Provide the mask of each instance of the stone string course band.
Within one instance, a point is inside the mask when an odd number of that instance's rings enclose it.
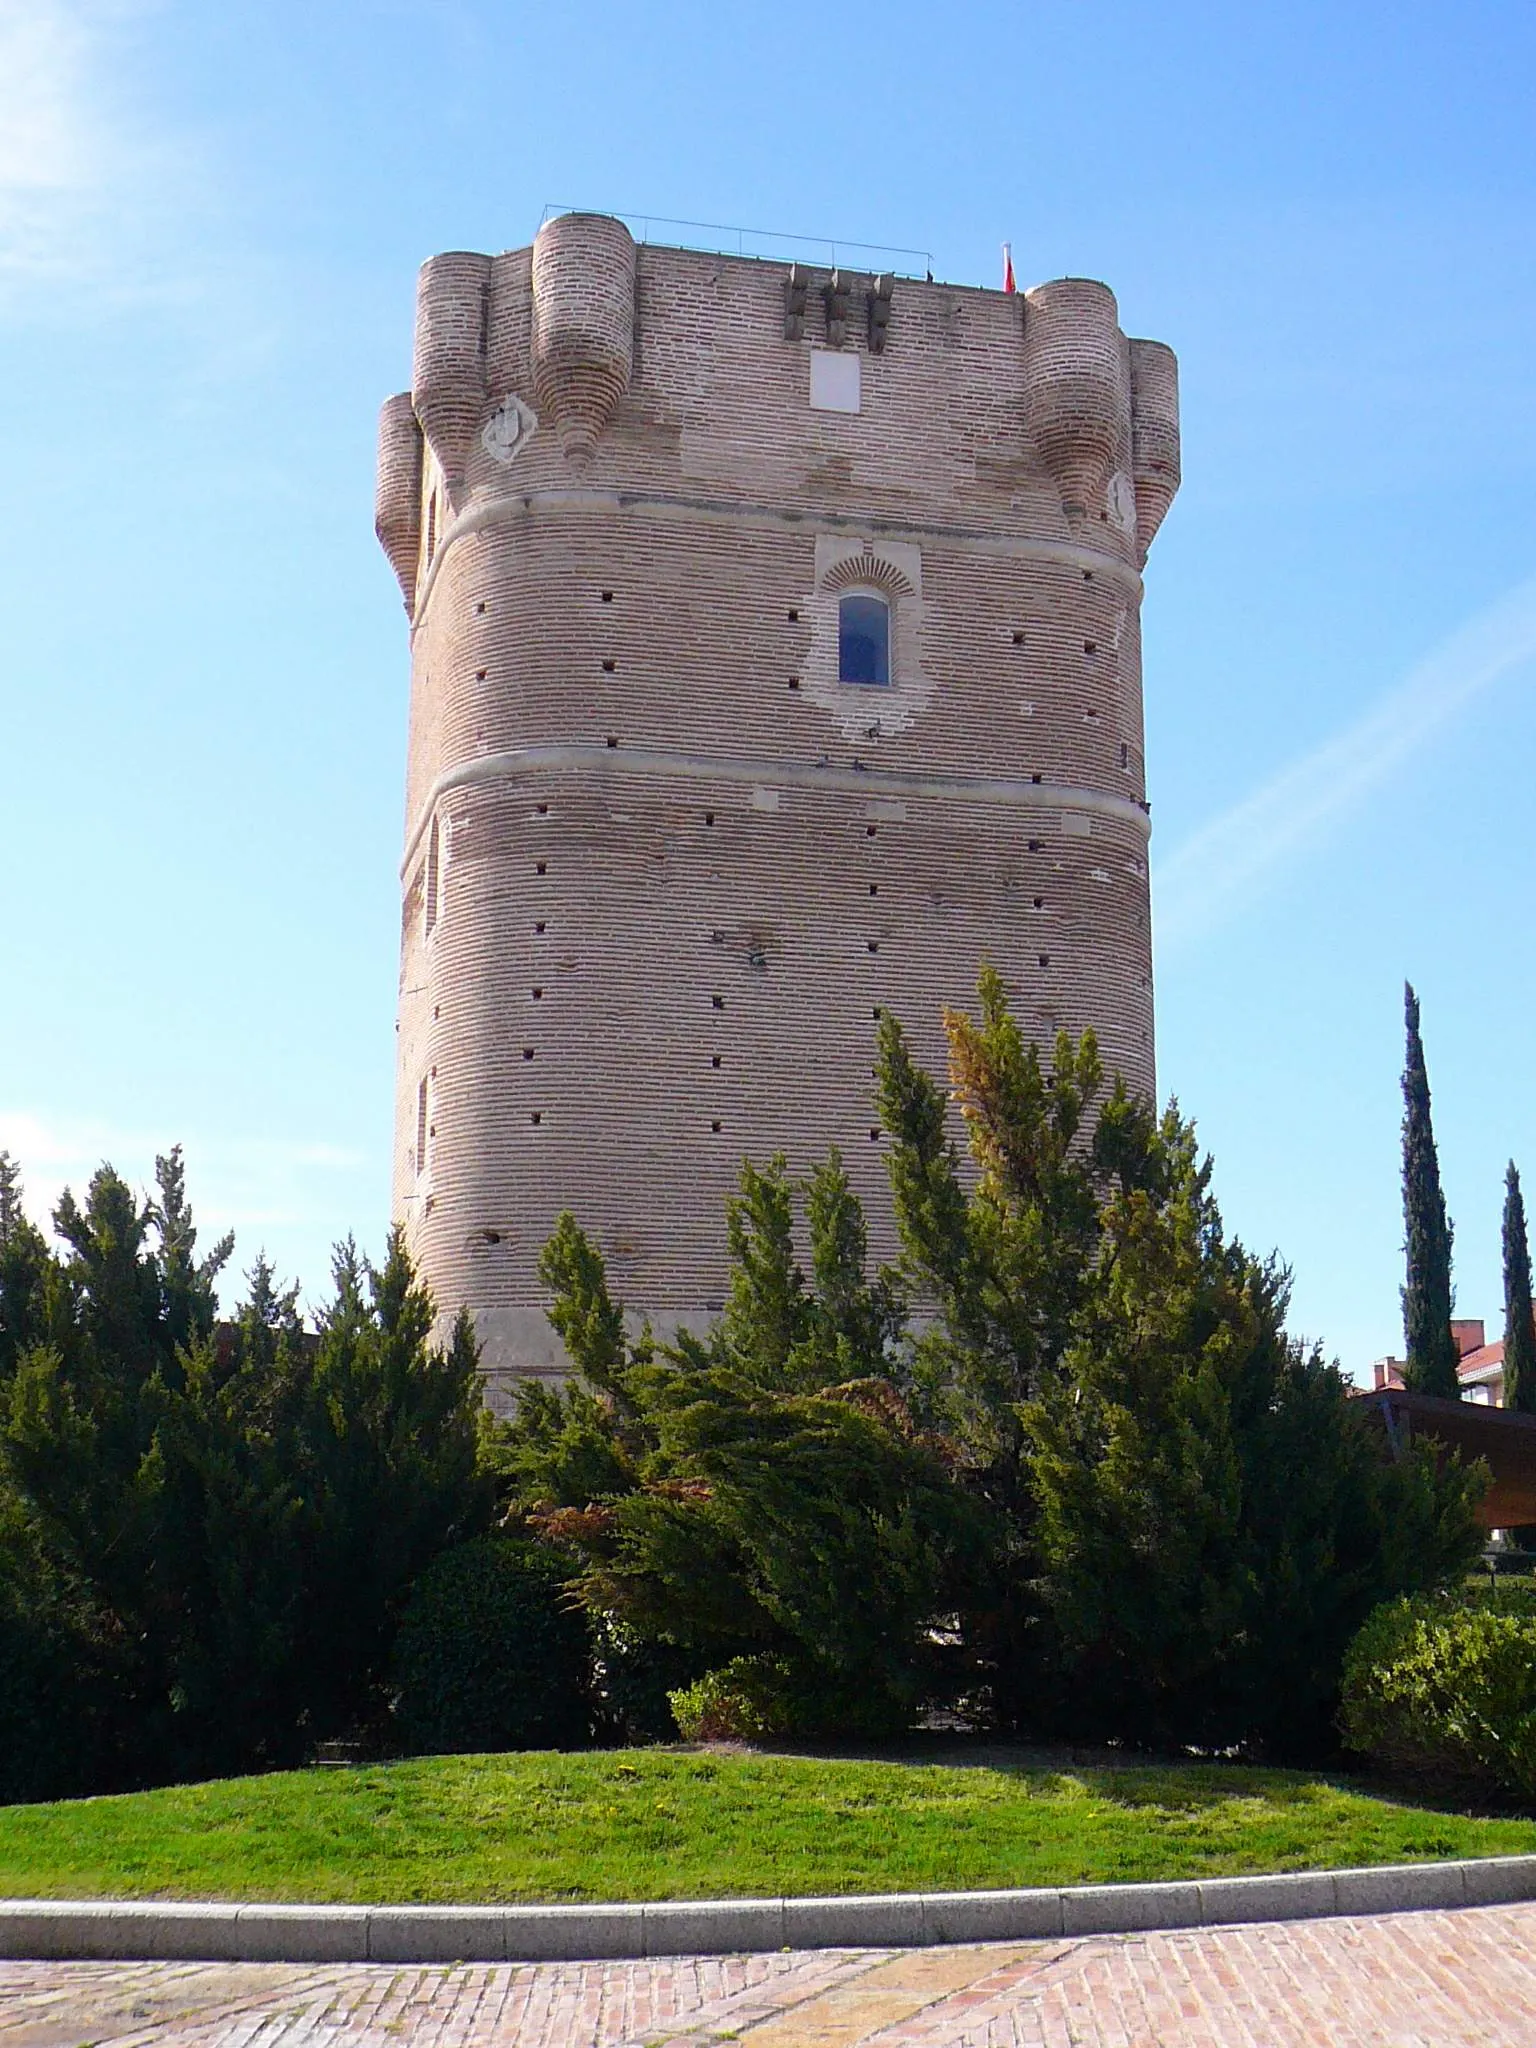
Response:
[[[443,797],[452,789],[560,769],[584,768],[598,775],[646,775],[762,787],[843,790],[861,795],[1003,804],[1031,810],[1100,815],[1121,822],[1146,839],[1151,828],[1142,808],[1115,794],[1043,782],[1016,782],[998,778],[939,777],[863,771],[710,755],[665,754],[657,751],[573,745],[521,749],[480,757],[443,772],[408,837],[401,873],[405,875]]]
[[[413,627],[426,619],[435,580],[457,539],[523,517],[581,508],[639,520],[650,518],[730,526],[743,530],[792,528],[801,532],[862,533],[916,542],[961,543],[984,554],[1067,565],[1122,590],[1138,605],[1144,592],[1142,577],[1128,563],[1085,545],[935,523],[919,524],[896,519],[858,520],[826,511],[813,518],[801,512],[690,495],[570,488],[511,494],[488,492],[438,531],[434,552],[417,583],[414,556],[409,562],[413,596],[406,603]],[[404,466],[407,456],[392,440],[401,406],[409,410],[408,394],[387,401],[380,418],[380,476],[375,529],[403,584],[405,573],[396,562],[390,537],[395,519],[406,521],[420,547],[420,504],[413,515],[387,494],[384,465]],[[414,452],[420,460],[419,434]]]
[[[929,1068],[943,1066],[942,1007],[970,999],[984,957],[999,968],[1023,1027],[1040,1042],[1093,1026],[1108,1070],[1151,1096],[1155,1078],[1140,628],[1143,563],[1179,482],[1177,366],[1167,347],[1126,337],[1107,286],[1064,278],[1019,295],[898,278],[870,348],[869,279],[845,277],[846,319],[812,274],[803,318],[788,318],[785,264],[634,243],[621,221],[575,213],[546,222],[531,249],[435,255],[420,272],[411,391],[388,399],[380,420],[375,522],[410,618],[411,690],[402,890],[393,1210],[446,1321],[464,1303],[476,1318],[491,1405],[505,1408],[521,1377],[565,1375],[565,1354],[545,1315],[536,1260],[561,1210],[571,1209],[603,1253],[614,1293],[664,1337],[713,1318],[726,1291],[725,1207],[745,1156],[805,1174],[835,1143],[868,1214],[874,1260],[897,1251],[872,1073],[879,1017],[894,1010]],[[887,606],[886,682],[843,682],[840,606],[861,593]]]
[[[581,1906],[399,1907],[30,1901],[0,1902],[0,1959],[146,1960],[314,1963],[383,1962],[396,1963],[581,1961],[836,1947],[873,1948],[1041,1939],[1507,1904],[1536,1898],[1536,1855],[1167,1883],[926,1894]]]

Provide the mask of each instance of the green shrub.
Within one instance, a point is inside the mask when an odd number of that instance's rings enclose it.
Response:
[[[736,1659],[668,1695],[674,1719],[684,1739],[696,1741],[769,1741],[785,1739],[820,1741],[852,1737],[885,1741],[900,1736],[912,1723],[913,1701],[893,1689],[855,1683],[835,1668],[765,1653]]]
[[[792,1675],[783,1661],[768,1657],[741,1657],[668,1695],[679,1733],[688,1741],[765,1741],[793,1733]]]
[[[660,1637],[642,1634],[626,1622],[600,1609],[587,1613],[592,1649],[592,1691],[594,1736],[601,1746],[670,1741],[679,1734],[671,1704],[673,1693],[688,1686],[701,1670],[701,1656]]]
[[[1391,1770],[1441,1785],[1461,1784],[1529,1798],[1536,1797],[1536,1603],[1526,1593],[1494,1597],[1426,1595],[1396,1600],[1374,1611],[1346,1656],[1339,1723],[1347,1745]]]
[[[526,1541],[487,1535],[439,1555],[416,1582],[396,1640],[393,1663],[397,1732],[408,1751],[437,1753],[579,1746],[589,1738],[590,1708],[587,1691],[589,1651],[585,1621],[567,1596],[566,1569],[552,1553]]]

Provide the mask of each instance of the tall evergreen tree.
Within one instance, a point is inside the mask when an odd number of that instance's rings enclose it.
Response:
[[[896,1345],[905,1309],[893,1274],[869,1271],[866,1220],[836,1151],[797,1187],[781,1154],[759,1169],[744,1161],[739,1192],[726,1206],[731,1278],[722,1315],[708,1334],[628,1341],[597,1248],[566,1214],[540,1257],[552,1318],[581,1377],[561,1392],[524,1388],[515,1422],[497,1432],[515,1510],[585,1566],[577,1586],[606,1641],[644,1645],[676,1666],[671,1684],[734,1671],[740,1659],[786,1729],[803,1734],[901,1729],[940,1661],[934,1630],[963,1604],[958,1594],[979,1544],[975,1511],[951,1475],[945,1446],[919,1427],[906,1397]],[[797,1193],[808,1243],[809,1278],[794,1249]],[[604,1691],[618,1699],[606,1646]]]
[[[1512,1160],[1507,1167],[1503,1230],[1503,1264],[1505,1305],[1504,1360],[1504,1402],[1507,1407],[1525,1413],[1536,1413],[1536,1328],[1533,1324],[1532,1273],[1525,1211],[1519,1174]]]
[[[49,1306],[49,1282],[56,1265],[40,1232],[27,1219],[22,1208],[22,1188],[19,1165],[7,1152],[0,1148],[0,1386],[10,1378],[23,1351],[46,1337]]]
[[[1226,1236],[1191,1126],[1172,1105],[1161,1118],[1104,1075],[1092,1039],[1060,1038],[1051,1058],[1028,1043],[997,974],[982,970],[978,1019],[947,1012],[950,1098],[959,1108],[975,1174],[967,1190],[944,1129],[944,1095],[914,1061],[889,1013],[880,1032],[881,1110],[890,1134],[894,1210],[916,1291],[933,1304],[933,1328],[920,1340],[915,1379],[946,1424],[962,1482],[988,1505],[989,1572],[959,1622],[1001,1722],[1144,1741],[1261,1742],[1280,1754],[1324,1745],[1343,1648],[1374,1603],[1403,1586],[1453,1582],[1478,1544],[1473,1508],[1483,1476],[1420,1446],[1401,1464],[1383,1460],[1337,1369],[1285,1333],[1288,1275]]]
[[[1405,983],[1406,1054],[1402,1085],[1405,1106],[1402,1131],[1406,1269],[1406,1283],[1402,1291],[1406,1356],[1405,1384],[1411,1391],[1451,1399],[1459,1399],[1458,1356],[1452,1332],[1452,1226],[1447,1218],[1432,1126],[1430,1092],[1420,1030],[1420,1006],[1412,986]]]
[[[228,1239],[201,1256],[178,1151],[157,1162],[157,1199],[143,1203],[110,1167],[99,1170],[81,1202],[66,1194],[55,1213],[61,1257],[24,1218],[11,1217],[0,1241],[0,1798],[51,1796],[297,1762],[313,1742],[382,1712],[389,1645],[413,1580],[443,1547],[481,1532],[492,1504],[476,1470],[480,1413],[474,1337],[462,1318],[446,1347],[433,1346],[434,1306],[415,1278],[398,1233],[377,1272],[348,1244],[337,1253],[337,1298],[314,1339],[302,1330],[295,1295],[258,1259],[234,1327],[217,1328],[215,1278],[230,1253]]]
[[[4,1246],[22,1220],[22,1205],[20,1170],[19,1165],[8,1152],[0,1147],[0,1247]]]

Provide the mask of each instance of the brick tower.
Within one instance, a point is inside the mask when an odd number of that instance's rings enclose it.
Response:
[[[870,1210],[874,1250],[892,1250],[882,1137],[870,1098],[875,1017],[893,1005],[930,1063],[941,1059],[940,1004],[966,998],[987,953],[1040,1036],[1095,1026],[1109,1067],[1150,1092],[1154,1068],[1139,620],[1142,563],[1179,482],[1176,360],[1163,344],[1125,338],[1108,288],[1069,278],[1018,295],[635,244],[619,220],[575,213],[548,221],[530,249],[433,257],[420,273],[412,391],[387,401],[381,419],[376,528],[405,594],[412,650],[393,1200],[442,1309],[468,1303],[481,1331],[492,1403],[519,1374],[560,1372],[563,1355],[541,1311],[534,1262],[557,1214],[569,1206],[603,1247],[616,1291],[664,1328],[706,1319],[723,1295],[723,1206],[743,1159],[783,1150],[798,1171],[836,1142]]]

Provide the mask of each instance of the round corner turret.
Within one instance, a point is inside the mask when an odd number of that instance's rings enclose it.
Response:
[[[1138,548],[1142,564],[1181,481],[1178,372],[1177,357],[1166,344],[1135,338],[1129,342],[1132,394],[1133,477],[1136,503]]]
[[[423,455],[423,435],[409,391],[386,399],[379,416],[375,501],[375,532],[395,572],[408,612],[414,607],[416,575],[420,552]]]
[[[636,256],[634,241],[624,223],[608,216],[573,213],[547,220],[535,239],[532,264],[533,316],[533,383],[539,406],[553,421],[565,457],[576,469],[586,466],[620,398],[628,391],[633,368]]]
[[[431,257],[421,268],[418,283],[412,393],[416,415],[445,479],[451,499],[456,500],[486,401],[486,323],[492,259],[485,254],[450,252]]]
[[[1129,369],[1114,296],[1107,286],[1089,279],[1063,278],[1034,287],[1025,296],[1025,391],[1029,425],[1039,453],[1058,486],[1065,515],[1074,523],[1102,507],[1120,449],[1128,438],[1130,415]]]

